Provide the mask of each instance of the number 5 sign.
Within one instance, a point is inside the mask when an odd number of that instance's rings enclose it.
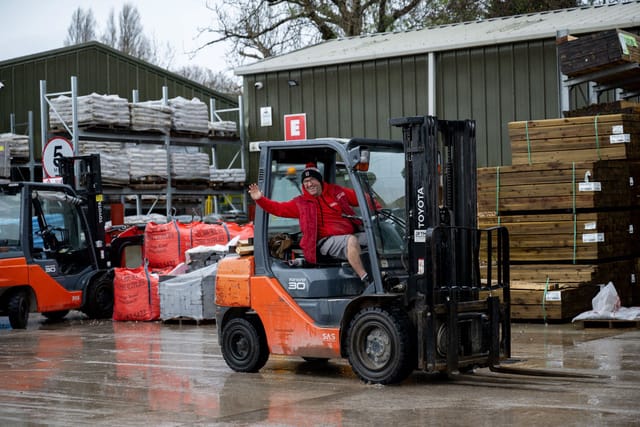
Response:
[[[305,112],[300,114],[294,114],[284,115],[285,141],[296,140],[304,140],[307,138],[306,125],[306,116]]]
[[[49,140],[44,147],[42,156],[43,174],[43,181],[47,182],[52,180],[50,179],[61,176],[58,169],[54,162],[54,159],[60,157],[73,157],[73,150],[72,143],[67,139],[60,137],[54,137]]]

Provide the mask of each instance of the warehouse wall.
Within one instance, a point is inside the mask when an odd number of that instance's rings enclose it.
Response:
[[[6,85],[0,92],[0,132],[8,132],[10,128],[10,114],[15,114],[17,124],[27,123],[29,109],[34,113],[36,149],[39,153],[40,141],[40,80],[47,80],[47,93],[66,92],[71,90],[70,77],[78,76],[78,95],[85,95],[95,92],[101,94],[114,94],[132,101],[132,91],[137,88],[140,101],[162,99],[162,86],[167,86],[169,98],[180,96],[189,99],[196,97],[208,105],[210,98],[216,99],[216,109],[237,108],[236,101],[189,80],[140,60],[130,57],[97,42],[90,43],[58,49],[33,55],[0,62],[0,80]],[[223,118],[238,121],[237,113]],[[17,132],[26,133],[26,126],[19,126]]]
[[[508,121],[551,118],[559,116],[559,88],[557,72],[557,60],[555,40],[545,40],[483,47],[483,48],[458,50],[439,54],[437,61],[437,107],[438,115],[443,118],[474,118],[477,122],[477,156],[479,166],[497,166],[511,163],[511,153],[507,129]]]
[[[345,137],[401,138],[399,131],[389,127],[388,120],[393,117],[428,114],[428,54],[245,76],[246,115],[250,141],[284,139],[283,115],[293,113],[307,113],[308,138],[331,136]],[[559,115],[559,95],[555,41],[549,40],[436,53],[436,108],[438,117],[451,120],[471,118],[477,120],[478,166],[510,165],[511,159],[507,126],[508,121],[555,117]],[[272,106],[273,126],[260,127],[260,109],[264,106]],[[287,82],[292,79],[298,81],[298,86],[290,87]],[[257,157],[251,155],[249,164],[254,168]],[[254,87],[256,82],[262,82],[261,90]]]
[[[349,137],[400,138],[400,133],[387,125],[390,118],[407,115],[422,115],[428,112],[428,91],[427,82],[428,56],[426,54],[336,65],[305,68],[244,76],[245,113],[249,141],[284,139],[283,115],[293,113],[307,113],[308,138],[332,136]],[[510,165],[511,154],[507,125],[510,121],[554,118],[561,117],[559,72],[555,39],[547,39],[456,50],[436,53],[436,111],[439,118],[454,120],[471,118],[477,121],[478,166]],[[589,104],[587,83],[571,89],[569,100],[571,109],[583,107]],[[260,127],[260,107],[272,106],[273,126]],[[601,95],[600,103],[615,100],[614,90]],[[250,175],[257,166],[257,156],[253,154],[249,155]],[[297,80],[298,86],[288,86],[288,80]],[[261,90],[254,87],[256,82],[262,82]]]
[[[283,139],[283,115],[293,113],[307,113],[308,137],[313,138],[326,136],[345,137],[355,136],[388,138],[392,135],[388,123],[390,118],[427,110],[427,97],[418,95],[427,94],[427,56],[386,59],[366,62],[346,64],[248,76],[244,80],[245,95],[248,100],[249,140]],[[269,127],[260,127],[260,107],[272,106],[273,125]],[[295,80],[299,85],[290,87],[288,80]],[[262,89],[255,88],[255,82],[262,82]]]

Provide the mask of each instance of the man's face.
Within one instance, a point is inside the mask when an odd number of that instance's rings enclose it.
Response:
[[[313,196],[317,196],[321,195],[322,190],[322,186],[320,180],[319,182],[316,178],[310,177],[306,177],[303,181],[303,185],[307,192]]]

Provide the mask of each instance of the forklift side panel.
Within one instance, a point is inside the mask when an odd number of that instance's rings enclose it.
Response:
[[[313,319],[308,315],[301,308],[282,287],[276,279],[265,277],[253,277],[251,281],[251,306],[259,316],[263,323],[266,334],[270,352],[276,354],[293,354],[305,357],[332,358],[341,358],[339,340],[340,332],[339,328],[327,328],[315,326]]]
[[[249,307],[251,295],[250,280],[254,273],[254,256],[248,256],[246,257],[227,257],[219,261],[218,266],[218,271],[216,277],[216,304],[220,306],[233,307]]]

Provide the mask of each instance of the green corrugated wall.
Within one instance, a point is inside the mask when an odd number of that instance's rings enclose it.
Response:
[[[78,79],[78,92],[80,96],[92,93],[115,95],[132,100],[132,90],[138,90],[140,101],[162,99],[162,86],[167,86],[169,99],[179,96],[189,99],[196,97],[208,105],[211,98],[216,99],[216,109],[237,108],[237,101],[233,98],[215,92],[199,84],[140,60],[128,56],[97,42],[67,47],[11,60],[0,62],[0,80],[5,86],[0,91],[0,132],[10,132],[10,115],[14,113],[18,133],[26,133],[26,124],[28,120],[28,111],[33,111],[34,117],[36,149],[40,148],[40,80],[47,80],[47,93],[68,92],[71,88],[71,77],[75,75]],[[232,159],[233,151],[223,147],[220,151],[219,165],[225,165]],[[228,113],[223,119],[238,121],[238,114]]]

